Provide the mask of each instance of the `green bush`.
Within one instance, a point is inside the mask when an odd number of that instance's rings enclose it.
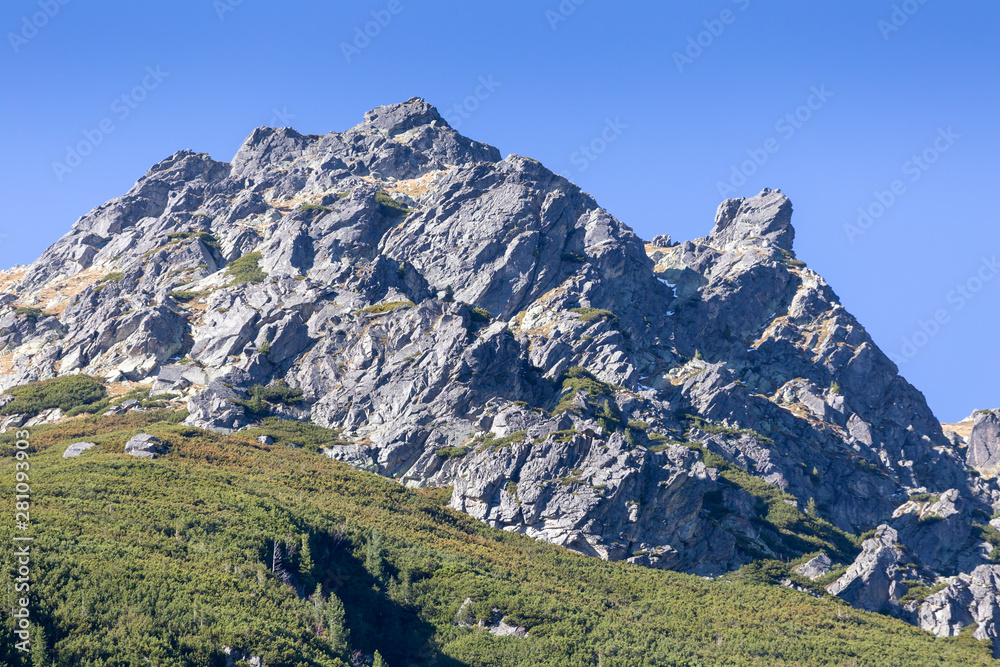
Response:
[[[558,395],[557,403],[551,412],[555,416],[567,411],[576,412],[577,408],[572,403],[579,393],[585,394],[585,401],[589,408],[603,412],[607,409],[611,411],[610,417],[620,419],[620,414],[616,416],[617,406],[609,407],[614,404],[614,397],[618,387],[600,381],[584,368],[577,366],[568,368],[564,373],[561,379],[561,390]]]
[[[460,458],[465,456],[469,453],[470,449],[466,447],[445,447],[435,450],[435,455],[441,458],[447,459],[454,458]]]
[[[314,204],[302,204],[298,209],[302,211],[321,212],[329,212],[333,210],[325,206]]]
[[[92,404],[103,399],[106,393],[104,384],[96,378],[80,374],[53,378],[48,380],[31,383],[10,389],[6,393],[13,395],[15,399],[0,408],[0,414],[6,415],[15,414],[23,414],[32,417],[46,410],[57,408],[65,412],[82,405]]]
[[[227,274],[233,277],[233,284],[261,283],[267,278],[267,274],[259,267],[259,262],[262,256],[261,251],[255,251],[232,261],[226,268]]]
[[[360,309],[357,313],[372,314],[383,314],[402,307],[410,308],[415,305],[412,301],[406,300],[404,301],[396,301],[373,305]]]
[[[392,218],[404,217],[412,211],[394,199],[387,193],[381,190],[376,192],[375,197],[375,201],[380,211],[384,216]]]
[[[36,307],[26,306],[21,306],[14,309],[14,314],[25,316],[31,319],[36,319],[46,315],[42,310]]]
[[[478,328],[484,326],[492,321],[493,317],[491,313],[483,308],[476,307],[470,309],[470,316],[472,325]]]
[[[303,390],[290,388],[284,381],[279,381],[272,385],[253,385],[248,389],[249,399],[234,401],[243,407],[254,416],[263,416],[270,413],[270,404],[296,405],[303,400]]]
[[[202,242],[206,247],[218,249],[222,246],[213,234],[207,232],[199,231],[197,232],[177,232],[168,234],[168,238],[172,241],[177,241],[194,238]]]
[[[123,272],[113,272],[107,274],[99,280],[100,283],[119,282],[126,276]]]
[[[171,291],[166,294],[168,296],[179,302],[187,302],[202,297],[205,293],[192,291]]]
[[[620,319],[613,313],[604,309],[579,307],[569,309],[569,311],[580,315],[580,320],[587,322],[591,322],[598,319],[604,319],[616,325]]]

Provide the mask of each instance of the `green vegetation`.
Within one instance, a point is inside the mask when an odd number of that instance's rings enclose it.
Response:
[[[248,391],[250,397],[245,400],[234,400],[253,416],[264,416],[270,413],[272,404],[294,405],[302,401],[303,393],[302,389],[292,389],[283,381],[279,381],[272,385],[252,385]]]
[[[786,580],[820,597],[825,597],[827,593],[824,588],[807,578],[794,572],[790,563],[764,559],[743,566],[733,574],[732,579],[749,583],[772,585],[779,585]]]
[[[579,409],[572,403],[578,394],[584,393],[586,404],[593,409],[602,411],[606,408],[612,412],[618,408],[608,408],[609,403],[614,405],[614,396],[618,387],[599,381],[585,368],[577,366],[567,369],[561,379],[561,388],[557,404],[551,412],[555,416],[567,411],[578,413]]]
[[[171,393],[158,394],[154,399],[149,397],[150,387],[141,386],[132,389],[125,393],[114,397],[107,397],[95,402],[79,405],[65,412],[67,416],[71,417],[81,414],[95,414],[102,413],[113,407],[119,406],[129,400],[137,400],[142,408],[163,408],[168,406],[170,399],[177,398],[179,394]]]
[[[801,268],[806,266],[805,262],[802,261],[795,258],[795,254],[793,252],[783,249],[779,249],[784,258],[784,263],[788,266]]]
[[[471,326],[475,329],[480,328],[490,323],[493,318],[492,314],[483,308],[475,307],[470,309]]]
[[[14,308],[14,315],[22,315],[32,319],[36,319],[46,315],[42,310],[36,307],[26,306],[22,306]]]
[[[468,447],[444,447],[435,450],[435,455],[445,459],[466,457],[470,450]]]
[[[179,302],[187,302],[204,296],[204,292],[186,291],[172,291],[167,293],[168,296]]]
[[[582,254],[570,252],[565,252],[561,254],[561,260],[565,262],[571,263],[582,264],[586,263],[588,260],[587,256]]]
[[[339,429],[328,429],[309,422],[302,422],[282,419],[274,417],[269,417],[262,420],[258,427],[244,430],[240,434],[253,439],[266,435],[272,437],[277,444],[288,443],[296,445],[311,453],[318,453],[322,449],[349,444],[341,438]]]
[[[411,210],[391,197],[388,193],[380,190],[375,193],[375,201],[381,213],[385,216],[391,218],[403,217],[409,214]]]
[[[112,272],[107,274],[99,280],[99,283],[120,282],[126,275],[122,272]]]
[[[0,415],[23,414],[33,417],[46,410],[57,408],[65,412],[82,405],[92,404],[104,398],[106,391],[103,383],[98,379],[91,376],[81,374],[53,378],[48,380],[30,383],[9,389],[6,393],[14,396],[14,400],[0,408]]]
[[[773,444],[773,439],[765,436],[751,429],[741,429],[712,423],[707,421],[702,417],[698,415],[685,414],[679,416],[688,421],[693,427],[710,434],[721,434],[734,437],[738,437],[742,435],[750,435],[754,437],[762,443]]]
[[[233,284],[261,283],[267,278],[267,274],[259,267],[259,262],[262,256],[260,251],[256,251],[245,255],[231,262],[226,268],[227,274],[233,277]]]
[[[302,204],[298,209],[302,211],[323,212],[329,212],[333,210],[328,207],[320,205],[312,204]]]
[[[851,609],[831,598],[817,599],[770,583],[784,566],[770,563],[716,580],[585,557],[515,533],[498,530],[441,506],[447,490],[412,491],[395,482],[298,450],[259,444],[253,432],[225,435],[179,425],[184,414],[159,411],[104,418],[87,417],[31,430],[31,479],[44,480],[45,500],[32,507],[32,633],[47,664],[223,665],[222,646],[234,646],[272,666],[346,666],[349,650],[378,651],[387,665],[404,666],[416,655],[440,667],[602,667],[746,665],[751,667],[877,665],[928,666],[990,664],[990,646],[967,635],[942,640],[896,619]],[[496,637],[478,628],[456,626],[455,618],[467,597],[466,620],[489,622],[494,608],[510,623],[528,628],[528,637]],[[138,431],[153,434],[169,444],[169,454],[152,462],[123,455],[124,442]],[[4,616],[0,660],[13,667],[30,664],[13,649],[9,615]],[[14,431],[0,435],[4,478],[13,478]],[[76,459],[61,459],[65,446],[84,439],[99,445]],[[284,553],[285,582],[274,571],[274,544]],[[0,498],[12,503],[13,485],[1,485]],[[0,540],[10,544],[12,525],[0,526]]]
[[[832,381],[830,387],[830,392],[835,395],[842,395],[842,390],[840,384],[836,381]]]
[[[168,234],[168,238],[172,241],[180,241],[193,238],[202,242],[206,247],[218,249],[222,246],[213,234],[206,232],[200,231],[198,232],[177,232]]]
[[[598,319],[604,319],[613,324],[617,324],[619,320],[618,316],[611,312],[603,309],[578,307],[569,309],[569,311],[580,315],[580,320],[587,322],[591,322]]]
[[[372,314],[383,314],[394,310],[403,307],[409,308],[415,305],[412,301],[407,300],[403,301],[396,301],[373,305],[360,309],[357,313]]]
[[[919,581],[913,580],[904,580],[903,584],[907,586],[907,592],[899,599],[902,604],[911,601],[921,602],[929,596],[934,594],[942,590],[949,585],[946,583],[939,583],[929,587]]]
[[[761,527],[769,530],[762,531],[761,536],[771,551],[787,560],[824,549],[835,560],[851,563],[860,551],[860,539],[844,532],[818,516],[806,514],[797,509],[795,497],[758,477],[752,475],[731,463],[719,455],[697,444],[687,443],[688,447],[700,451],[705,465],[719,470],[722,481],[730,486],[741,488],[755,498],[756,523]],[[729,511],[719,502],[709,509],[720,519]]]
[[[925,502],[934,503],[939,500],[939,495],[931,493],[918,493],[909,495],[909,500],[915,502]]]
[[[504,447],[522,443],[526,439],[527,435],[526,431],[518,431],[502,438],[495,438],[491,432],[488,432],[483,436],[474,440],[473,443],[479,444],[478,449],[481,451],[489,448],[495,451]]]

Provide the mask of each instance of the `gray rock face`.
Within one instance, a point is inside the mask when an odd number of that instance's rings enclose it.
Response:
[[[418,486],[453,486],[451,505],[495,526],[539,537],[594,556],[712,575],[762,557],[783,557],[773,547],[782,538],[760,520],[758,499],[719,473],[720,462],[770,483],[842,530],[857,533],[887,523],[927,570],[981,563],[972,520],[1000,498],[994,482],[967,476],[965,461],[926,405],[822,279],[793,256],[792,203],[777,190],[722,203],[709,236],[678,244],[662,233],[649,246],[578,187],[529,158],[508,155],[457,134],[426,101],[416,98],[370,111],[354,128],[317,137],[286,128],[256,128],[229,163],[184,150],[155,165],[127,194],[87,213],[7,290],[15,298],[0,300],[0,346],[11,352],[10,372],[0,375],[0,389],[71,372],[151,384],[152,394],[177,393],[188,402],[188,424],[228,432],[249,426],[266,414],[337,428],[348,444],[326,449],[326,456]],[[839,591],[866,608],[896,599],[895,538],[889,546],[876,540]],[[253,405],[251,388],[279,383],[302,392],[302,401]],[[949,508],[897,510],[912,493],[950,491]],[[31,304],[54,314],[28,317],[15,306]],[[154,456],[158,445],[136,445],[130,453]]]
[[[815,580],[829,572],[832,568],[832,562],[829,556],[825,553],[821,553],[804,563],[795,568],[795,572],[807,577],[812,580]]]
[[[63,458],[68,458],[77,457],[85,451],[96,446],[96,443],[86,442],[77,442],[68,446],[63,455]]]
[[[973,427],[968,439],[968,446],[966,461],[969,466],[985,471],[994,469],[1000,461],[1000,411],[979,410],[975,413]]]
[[[739,247],[758,246],[772,246],[790,252],[794,238],[794,230],[791,225],[792,206],[788,198],[777,191],[766,189],[757,197],[746,199],[729,199],[721,204],[716,214],[715,225],[708,239],[711,245],[722,250],[728,250]]]
[[[903,552],[897,545],[898,536],[895,530],[886,525],[877,527],[875,536],[865,541],[862,546],[863,551],[840,579],[827,587],[829,592],[842,598],[856,608],[872,611],[878,611],[897,603],[900,597],[905,594],[905,586],[901,585],[900,566],[905,560]]]
[[[962,574],[955,578],[947,588],[926,598],[919,608],[918,626],[940,637],[958,635],[963,628],[974,624],[978,625],[973,635],[977,639],[992,639],[994,658],[1000,656],[1000,648],[997,638],[1000,631],[1000,565],[981,565],[968,574]]]
[[[164,454],[166,451],[164,444],[159,438],[148,434],[140,434],[131,438],[126,444],[125,449],[125,453],[136,457],[154,459],[159,455]]]

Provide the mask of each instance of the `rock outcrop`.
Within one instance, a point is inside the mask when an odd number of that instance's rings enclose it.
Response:
[[[882,525],[877,528],[874,537],[863,541],[862,552],[842,577],[827,587],[829,592],[840,597],[855,607],[870,611],[882,611],[897,603],[905,593],[905,587],[901,583],[900,571],[905,558],[896,530],[886,525]]]
[[[969,466],[982,471],[988,471],[994,474],[1000,461],[1000,411],[980,410],[973,415],[974,421],[972,429],[968,439],[968,447],[966,457],[966,461]]]
[[[919,608],[918,623],[920,627],[940,637],[956,636],[966,627],[976,625],[973,635],[976,639],[991,639],[993,644],[994,656],[1000,658],[1000,644],[997,639],[1000,629],[1000,565],[981,565],[968,574],[960,574],[943,590],[927,597]]]

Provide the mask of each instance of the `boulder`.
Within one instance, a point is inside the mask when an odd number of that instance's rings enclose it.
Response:
[[[138,434],[130,439],[125,446],[125,453],[136,457],[154,459],[159,455],[166,453],[166,448],[163,442],[157,437],[147,434]]]
[[[68,446],[63,455],[63,458],[69,458],[76,457],[85,451],[96,446],[96,443],[88,442],[77,442]]]
[[[832,561],[825,552],[822,552],[805,563],[796,567],[794,571],[812,580],[815,580],[828,573],[832,568]]]

